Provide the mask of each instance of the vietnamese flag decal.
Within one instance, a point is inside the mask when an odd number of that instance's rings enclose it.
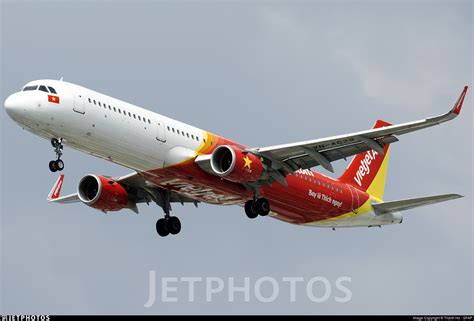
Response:
[[[59,104],[60,102],[60,100],[58,96],[50,95],[48,95],[48,102]]]

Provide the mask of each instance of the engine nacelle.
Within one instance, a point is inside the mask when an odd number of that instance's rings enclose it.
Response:
[[[237,147],[224,145],[215,149],[211,156],[211,160],[210,161],[213,172],[217,175],[227,180],[240,183],[251,182],[257,181],[262,177],[263,171],[263,165],[260,158]]]
[[[111,211],[118,211],[126,207],[128,203],[128,192],[122,185],[108,178],[97,175],[86,175],[80,181],[78,187],[78,197],[84,204],[104,212]]]

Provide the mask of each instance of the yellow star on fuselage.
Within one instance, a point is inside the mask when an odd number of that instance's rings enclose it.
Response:
[[[244,157],[243,159],[245,162],[244,167],[246,167],[250,169],[251,169],[251,164],[252,162],[248,156]]]

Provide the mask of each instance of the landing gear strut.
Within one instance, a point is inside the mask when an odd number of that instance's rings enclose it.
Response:
[[[171,205],[170,204],[170,195],[169,191],[163,191],[162,196],[163,202],[162,207],[165,214],[164,218],[158,219],[156,223],[156,230],[158,234],[162,237],[168,236],[170,234],[174,235],[178,234],[181,230],[181,223],[178,217],[170,216]]]
[[[265,198],[257,198],[254,200],[250,200],[245,203],[245,212],[247,216],[248,217],[252,219],[256,218],[258,215],[263,216],[265,216],[269,214],[270,210],[270,206],[268,200]]]
[[[52,138],[51,140],[51,144],[54,148],[56,155],[57,160],[53,160],[49,162],[49,168],[51,172],[62,171],[64,168],[64,162],[60,159],[63,153],[63,151],[62,153],[63,147],[62,143],[63,139],[62,138],[56,139],[57,138]]]

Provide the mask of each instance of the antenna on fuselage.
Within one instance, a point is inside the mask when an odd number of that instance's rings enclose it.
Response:
[[[59,81],[63,82],[61,81],[63,81],[63,77],[61,77]]]

